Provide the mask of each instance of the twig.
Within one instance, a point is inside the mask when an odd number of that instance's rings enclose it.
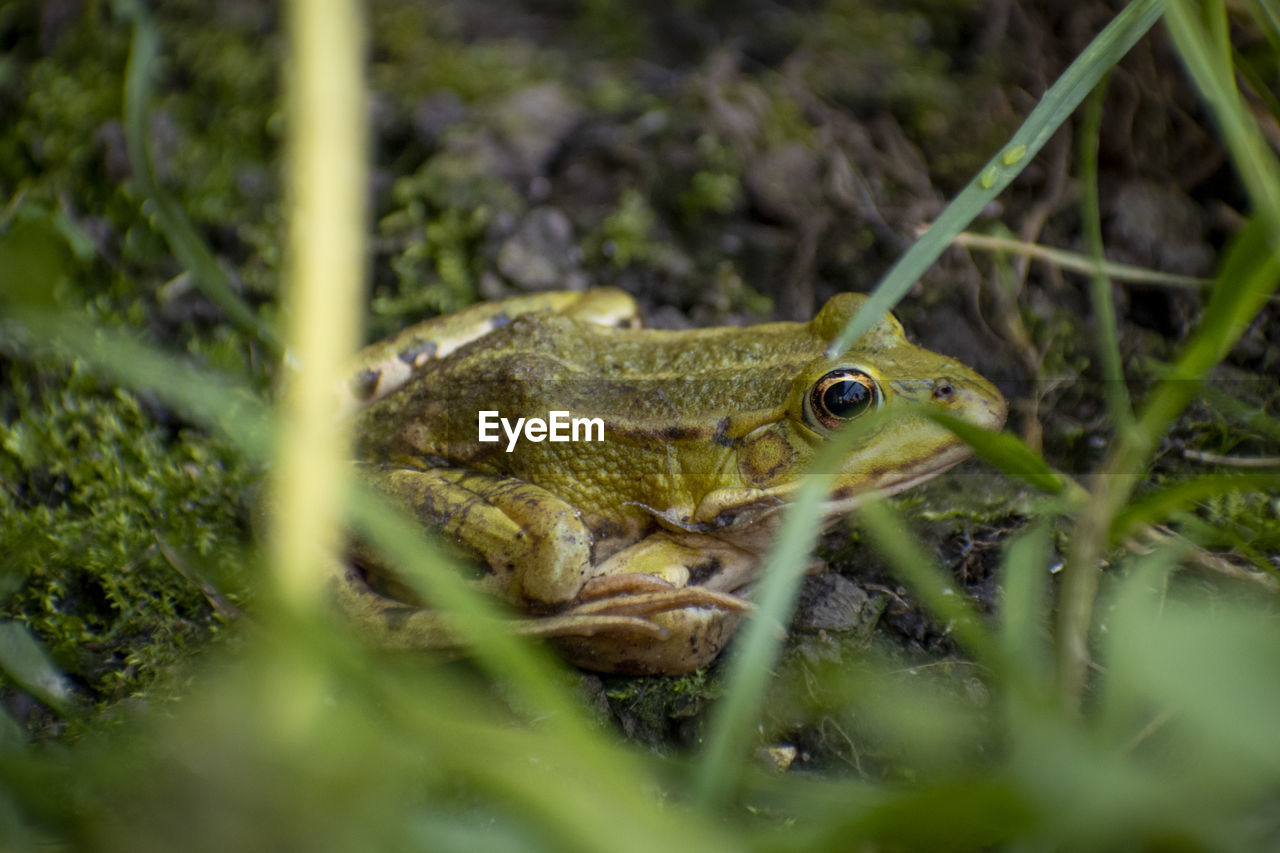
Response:
[[[1096,269],[1093,261],[1085,256],[1064,250],[1015,239],[967,232],[962,232],[953,240],[953,244],[978,249],[1019,254],[1066,269],[1084,274],[1092,274]],[[1103,263],[1101,270],[1113,279],[1135,283],[1203,290],[1211,286],[1214,280],[1158,271],[1136,266],[1108,261]]]
[[[1280,456],[1241,457],[1218,454],[1210,452],[1184,448],[1182,454],[1186,459],[1212,464],[1217,464],[1241,468],[1257,468],[1280,467]]]

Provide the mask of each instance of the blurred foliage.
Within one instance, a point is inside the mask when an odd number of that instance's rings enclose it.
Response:
[[[1000,257],[983,268],[1010,309],[991,312],[1011,348],[976,355],[1040,386],[1018,400],[1024,425],[1044,418],[1045,434],[968,436],[1003,479],[957,475],[901,500],[909,515],[872,507],[833,550],[862,539],[879,547],[863,579],[867,622],[854,629],[794,632],[779,663],[747,661],[769,693],[760,703],[719,667],[677,679],[601,679],[547,668],[545,658],[478,642],[479,668],[354,647],[341,627],[249,594],[258,566],[246,549],[258,437],[209,411],[227,408],[226,376],[244,395],[273,381],[262,344],[233,329],[167,249],[164,224],[132,175],[120,114],[130,32],[117,3],[19,0],[1,7],[0,254],[0,847],[7,849],[655,849],[1273,849],[1279,840],[1280,623],[1274,593],[1280,510],[1273,469],[1233,478],[1231,464],[1274,456],[1279,445],[1275,307],[1231,290],[1237,281],[1268,287],[1264,215],[1251,220],[1238,186],[1212,195],[1202,182],[1156,194],[1155,213],[1196,196],[1221,222],[1190,240],[1174,228],[1144,248],[1138,236],[1160,224],[1119,206],[1103,217],[1110,238],[1144,258],[1202,237],[1217,249],[1242,229],[1256,241],[1228,256],[1211,311],[1188,299],[1120,294],[1121,354],[1136,401],[1191,398],[1205,369],[1237,344],[1198,402],[1164,434],[1169,402],[1135,451],[1107,420],[1084,303],[1051,274],[1030,283],[1024,264]],[[999,151],[1049,77],[1035,64],[1006,89],[1007,56],[970,49],[1001,29],[983,4],[830,2],[802,10],[690,0],[662,9],[604,0],[532,14],[524,5],[378,2],[369,7],[374,177],[373,333],[526,286],[513,246],[555,256],[567,281],[624,284],[705,322],[760,309],[811,278],[828,290],[870,285],[898,251],[891,238],[942,206],[926,177],[957,187]],[[271,319],[283,255],[278,156],[282,39],[274,6],[182,0],[155,5],[162,45],[146,138],[159,177],[256,314]],[[1057,573],[1083,537],[1099,542],[1108,565],[1085,625],[1095,660],[1080,704],[1055,678]],[[1273,120],[1280,39],[1266,4],[1207,5],[1201,23],[1235,57],[1254,117]],[[1079,219],[1018,194],[1057,198],[1047,154],[1002,199],[1010,220],[1044,216],[1073,241]],[[1154,456],[1153,472],[1092,530],[1076,521],[1091,508],[1067,473],[1138,479]],[[747,747],[724,759],[704,750],[733,694],[745,711]],[[1175,534],[1136,554],[1107,547],[1114,531],[1141,532],[1140,522],[1167,523]],[[46,326],[37,340],[8,316],[33,310],[67,318],[68,342]],[[939,287],[919,299],[946,330],[965,316]],[[1184,104],[1133,130],[1179,141]],[[256,605],[228,643],[197,656],[246,598]],[[564,245],[525,227],[561,209],[571,237]],[[550,22],[566,23],[570,43],[523,37]],[[1145,94],[1101,116],[1150,117]],[[1210,92],[1210,110],[1238,123],[1246,113]],[[944,256],[945,270],[975,288],[972,270]],[[1152,155],[1144,168],[1177,174],[1177,159]],[[400,548],[420,554],[418,538],[391,531]],[[822,238],[806,262],[806,228]],[[911,519],[935,521],[919,542]]]

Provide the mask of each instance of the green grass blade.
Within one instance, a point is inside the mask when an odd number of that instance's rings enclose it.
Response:
[[[76,314],[62,313],[51,315],[22,315],[22,326],[9,322],[5,332],[44,342],[43,347],[65,359],[84,359],[98,375],[123,386],[150,393],[195,422],[220,433],[252,459],[266,463],[275,444],[270,409],[244,385],[185,364],[174,357],[118,331],[95,328]],[[420,570],[407,578],[458,618],[458,634],[475,652],[482,665],[498,679],[509,679],[527,708],[565,713],[569,705],[555,685],[548,662],[515,637],[502,630],[491,602],[465,586],[456,570],[422,539],[420,529],[406,520],[387,513],[383,502],[362,494],[353,500],[352,511],[361,527],[400,563]]]
[[[1145,525],[1161,523],[1174,513],[1184,510],[1202,500],[1236,491],[1250,491],[1280,488],[1280,471],[1232,474],[1213,474],[1195,477],[1155,491],[1128,505],[1114,517],[1111,528],[1111,541],[1116,542],[1133,533]]]
[[[787,521],[765,561],[755,612],[752,619],[739,633],[727,677],[728,689],[715,709],[709,742],[697,768],[694,786],[695,796],[701,806],[708,807],[722,802],[737,783],[746,757],[746,746],[759,712],[760,702],[780,648],[785,625],[794,606],[800,583],[819,533],[822,517],[819,506],[829,487],[830,476],[809,475],[788,511]],[[814,467],[818,470],[831,470],[830,466]]]
[[[1008,474],[1021,479],[1036,488],[1051,495],[1062,495],[1067,489],[1070,481],[1055,471],[1041,455],[1012,433],[986,429],[950,415],[932,406],[925,405],[918,408],[916,413],[929,418],[952,432],[971,447],[978,457]]]
[[[1280,257],[1272,249],[1272,228],[1262,217],[1251,220],[1228,251],[1200,327],[1170,372],[1146,399],[1135,428],[1123,433],[1093,481],[1090,499],[1076,524],[1063,581],[1063,599],[1059,610],[1057,666],[1060,692],[1066,707],[1077,708],[1084,689],[1090,660],[1087,640],[1092,622],[1093,606],[1099,581],[1100,563],[1111,537],[1113,520],[1123,509],[1137,485],[1158,438],[1195,395],[1206,372],[1219,362],[1225,355],[1280,283]]]
[[[69,682],[25,624],[13,621],[0,621],[0,671],[36,699],[61,713],[66,713],[73,698]]]
[[[1170,0],[1166,23],[1184,64],[1213,112],[1245,189],[1259,214],[1268,224],[1271,247],[1280,253],[1280,162],[1264,138],[1258,125],[1241,102],[1236,86],[1229,45],[1224,45],[1226,25],[1225,10],[1219,5],[1213,13],[1208,27],[1193,14],[1191,5],[1185,0]],[[1210,37],[1212,33],[1219,33],[1217,40]]]
[[[1276,253],[1273,229],[1263,219],[1253,219],[1229,247],[1200,327],[1167,376],[1145,402],[1139,421],[1139,428],[1148,443],[1153,442],[1185,407],[1196,393],[1203,376],[1225,356],[1280,284],[1280,254]],[[1125,461],[1133,467],[1141,464],[1145,451],[1140,457]]]
[[[1133,422],[1133,412],[1123,373],[1112,293],[1113,287],[1105,268],[1105,257],[1098,192],[1098,145],[1103,105],[1107,88],[1105,76],[1087,102],[1080,131],[1080,181],[1082,189],[1081,208],[1082,222],[1094,266],[1091,276],[1091,298],[1094,317],[1097,324],[1096,340],[1098,345],[1107,402],[1111,416],[1118,429],[1129,429]]]
[[[868,300],[828,348],[829,353],[839,354],[865,333],[903,298],[911,286],[950,244],[953,239],[1021,172],[1099,81],[1151,27],[1164,11],[1164,0],[1135,0],[1114,18],[1045,93],[1021,127],[985,168],[971,181],[875,287]]]
[[[133,23],[133,35],[126,72],[124,98],[124,127],[131,170],[141,193],[153,206],[153,223],[168,243],[179,261],[193,275],[195,283],[206,296],[223,310],[231,321],[277,352],[281,349],[276,331],[237,295],[228,276],[175,200],[160,186],[149,152],[147,131],[152,78],[160,50],[158,33],[145,4],[136,0],[116,0],[117,8]]]
[[[746,747],[759,712],[761,699],[778,656],[799,587],[822,524],[821,502],[831,489],[833,474],[849,450],[868,433],[885,425],[889,418],[878,413],[839,432],[828,441],[810,467],[811,473],[805,476],[796,496],[786,510],[786,521],[763,564],[752,617],[737,635],[727,677],[728,689],[715,709],[706,751],[701,756],[694,782],[695,797],[703,807],[721,803],[738,782],[747,753]]]
[[[469,587],[463,579],[465,575],[440,550],[424,539],[421,528],[369,489],[363,487],[352,497],[351,507],[358,529],[396,564],[407,569],[399,576],[442,614],[447,614],[459,637],[474,654],[478,662],[498,680],[506,682],[520,698],[525,709],[541,714],[550,714],[557,724],[583,730],[587,728],[575,704],[570,702],[560,687],[557,669],[549,657],[539,653],[526,641],[505,629],[502,615],[494,602]]]
[[[1000,641],[1005,664],[1010,670],[1007,683],[1031,687],[1049,683],[1047,676],[1051,671],[1052,660],[1047,631],[1049,599],[1048,595],[1050,538],[1051,527],[1045,520],[1039,520],[1007,544],[1002,565],[1002,584],[1004,592],[1001,607]]]
[[[367,171],[365,65],[362,10],[355,0],[297,0],[287,4],[286,27],[291,53],[286,89],[289,256],[283,292],[288,350],[299,366],[289,377],[279,402],[279,436],[271,477],[272,510],[269,542],[273,582],[285,605],[314,610],[323,600],[323,573],[317,568],[330,564],[343,549],[343,510],[350,477],[351,419],[335,416],[335,389],[348,379],[349,361],[359,342],[359,322],[365,302]]]
[[[273,440],[269,407],[248,385],[231,377],[194,367],[179,356],[159,350],[126,332],[94,326],[78,313],[67,311],[50,312],[15,310],[0,324],[6,335],[18,336],[31,352],[46,352],[69,362],[77,358],[86,361],[97,376],[125,387],[152,393],[192,421],[222,434],[254,461],[266,462],[270,457]]]
[[[1034,827],[1036,815],[1025,794],[999,774],[985,774],[969,779],[932,782],[891,792],[886,802],[869,810],[850,813],[837,807],[829,807],[823,816],[828,818],[809,850],[905,850],[985,851],[1000,849],[1019,833]],[[790,851],[798,848],[783,843],[777,849]]]
[[[878,550],[888,558],[897,574],[915,593],[933,617],[953,631],[957,640],[976,656],[979,661],[989,666],[997,666],[999,659],[998,648],[971,599],[961,590],[956,590],[956,580],[936,565],[936,561],[926,553],[897,512],[884,500],[877,498],[865,501],[858,509],[862,527]]]

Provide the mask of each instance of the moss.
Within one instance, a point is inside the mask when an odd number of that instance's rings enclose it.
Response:
[[[373,50],[369,69],[371,90],[388,94],[403,111],[409,112],[425,94],[448,89],[468,103],[499,96],[564,73],[564,56],[538,49],[526,41],[497,39],[466,43],[459,37],[463,26],[456,11],[441,4],[427,4],[398,0],[379,0],[370,7],[370,27]]]
[[[633,188],[628,188],[622,193],[615,211],[605,218],[601,224],[598,240],[598,252],[618,268],[624,268],[634,263],[646,261],[655,257],[658,251],[654,238],[654,230],[657,217],[643,194]]]
[[[603,677],[605,695],[615,716],[620,720],[629,737],[656,746],[678,743],[693,747],[699,740],[704,713],[721,693],[718,667],[676,677]]]
[[[4,615],[26,622],[53,653],[59,664],[97,699],[118,700],[140,689],[162,670],[185,657],[192,645],[217,630],[218,621],[197,585],[168,562],[163,550],[176,554],[185,564],[229,590],[243,588],[242,556],[233,544],[245,540],[243,499],[251,473],[223,443],[178,426],[166,428],[156,424],[157,411],[126,391],[103,387],[77,366],[68,373],[13,363],[8,374],[9,395],[0,428],[0,536],[7,543],[6,568],[22,577],[16,592],[4,603]]]
[[[695,218],[706,212],[718,214],[727,214],[740,204],[742,199],[742,190],[739,176],[730,172],[702,170],[695,173],[687,189],[680,194],[679,201],[686,218]]]
[[[443,153],[431,159],[413,174],[396,180],[392,194],[396,208],[379,221],[379,230],[389,249],[391,269],[395,272],[394,286],[382,287],[373,302],[373,313],[379,318],[373,334],[383,336],[426,312],[448,313],[476,301],[478,281],[484,267],[481,244],[488,225],[498,213],[515,213],[523,209],[523,202],[508,183],[492,175],[481,160],[459,153]]]

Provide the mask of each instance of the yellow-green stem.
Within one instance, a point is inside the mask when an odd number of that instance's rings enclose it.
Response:
[[[344,364],[354,347],[363,294],[365,202],[365,126],[362,82],[363,38],[358,4],[352,0],[295,0],[287,5],[291,60],[288,76],[288,163],[290,251],[286,289],[288,351],[297,369],[288,376],[281,411],[274,484],[274,505],[277,511],[273,558],[283,602],[304,611],[318,601],[322,574],[317,569],[337,545],[347,437],[344,427],[335,416],[335,388]]]

